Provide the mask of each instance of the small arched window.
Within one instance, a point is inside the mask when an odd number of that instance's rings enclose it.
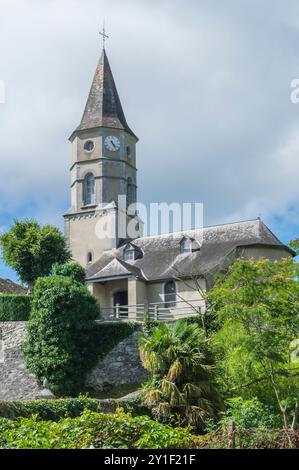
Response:
[[[134,183],[131,177],[130,176],[127,180],[127,207],[128,207],[136,202],[136,191]]]
[[[184,238],[181,242],[181,253],[189,253],[193,251],[193,241],[189,238]]]
[[[90,205],[95,203],[95,179],[93,174],[92,173],[88,173],[85,177],[84,181],[83,188],[84,205]]]
[[[88,252],[87,255],[87,263],[90,264],[93,262],[93,256],[92,252]]]
[[[168,308],[175,307],[176,305],[176,285],[174,281],[169,281],[165,284],[164,289],[164,299],[165,307]]]

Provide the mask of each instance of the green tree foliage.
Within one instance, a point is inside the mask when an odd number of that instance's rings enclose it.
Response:
[[[21,281],[27,283],[31,288],[38,277],[45,276],[49,274],[54,263],[64,263],[70,259],[70,253],[66,246],[65,239],[58,229],[50,225],[41,226],[36,220],[24,220],[22,221],[16,221],[11,229],[0,237],[0,245],[2,250],[3,258],[6,264],[16,271]]]
[[[275,429],[280,427],[280,423],[270,407],[259,401],[257,397],[246,400],[241,397],[236,397],[227,400],[227,410],[218,424],[226,429],[229,421],[233,421],[236,427],[242,429],[267,429],[271,428]]]
[[[261,401],[273,403],[270,398],[275,397],[276,405],[282,416],[285,428],[290,426],[294,428],[297,422],[299,389],[298,382],[299,368],[294,359],[292,345],[298,336],[299,320],[299,299],[298,266],[291,258],[273,262],[265,259],[259,260],[238,260],[229,270],[227,274],[219,279],[210,294],[211,312],[219,329],[214,335],[213,339],[218,367],[220,382],[224,391],[231,396],[238,395],[248,399],[257,395]]]
[[[290,248],[294,250],[297,254],[298,256],[299,254],[299,238],[297,239],[292,240],[289,244]]]
[[[94,346],[97,333],[96,325],[94,320],[99,317],[99,308],[95,298],[91,295],[86,287],[76,282],[71,278],[60,276],[39,278],[36,283],[30,320],[28,324],[28,335],[24,347],[27,365],[29,370],[37,375],[40,380],[47,379],[51,389],[57,395],[74,396],[83,388],[86,374],[97,362],[97,350]]]
[[[69,262],[64,264],[55,263],[52,268],[51,274],[55,276],[64,276],[69,277],[73,279],[77,282],[81,284],[85,284],[85,270],[82,266],[77,263],[73,263]]]
[[[160,418],[174,416],[178,416],[196,427],[201,427],[206,417],[214,417],[223,404],[215,386],[213,372],[213,363],[206,338],[202,329],[195,324],[191,324],[185,321],[180,321],[171,326],[162,324],[151,329],[149,334],[141,336],[140,343],[141,358],[144,366],[151,374],[151,378],[148,384],[145,399],[146,404],[157,409],[157,414]]]

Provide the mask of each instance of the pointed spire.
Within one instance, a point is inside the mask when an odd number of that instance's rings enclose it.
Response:
[[[128,125],[125,117],[119,97],[109,63],[105,49],[104,48],[96,70],[90,92],[80,126],[76,129],[77,131],[100,127],[105,127],[118,129],[128,131],[132,136],[136,137]]]

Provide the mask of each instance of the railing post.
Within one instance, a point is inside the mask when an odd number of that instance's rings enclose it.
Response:
[[[149,313],[149,304],[147,299],[144,299],[143,312],[143,319],[145,319],[146,315],[150,314]]]
[[[155,305],[155,321],[158,321],[159,311],[159,306],[157,305]]]
[[[116,319],[119,319],[120,317],[120,304],[116,304]]]

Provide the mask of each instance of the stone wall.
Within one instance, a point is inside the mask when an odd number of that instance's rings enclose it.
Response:
[[[105,391],[115,387],[129,385],[138,385],[144,382],[148,377],[147,373],[142,366],[139,355],[138,342],[140,331],[137,331],[117,345],[92,372],[87,378],[86,385],[96,391]]]
[[[35,399],[42,390],[40,388],[34,375],[27,373],[22,352],[22,344],[23,344],[26,332],[26,322],[0,322],[0,340],[1,344],[0,365],[0,400],[26,400]]]
[[[24,341],[26,333],[26,322],[0,322],[0,400],[30,400],[38,398],[50,398],[48,391],[40,387],[34,375],[30,374],[26,369],[22,349],[22,345]],[[137,331],[120,343],[98,365],[88,376],[86,386],[97,391],[106,391],[109,395],[109,390],[114,387],[123,386],[139,385],[146,379],[147,375],[141,364],[137,343],[139,332]]]

